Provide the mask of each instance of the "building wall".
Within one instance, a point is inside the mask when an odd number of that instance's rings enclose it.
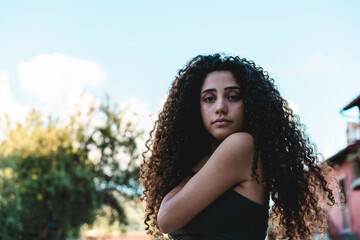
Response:
[[[350,220],[351,232],[355,232],[357,236],[360,240],[360,190],[351,190],[351,183],[354,177],[353,174],[353,166],[352,162],[345,162],[340,166],[334,168],[334,175],[338,180],[343,179],[345,180],[346,195],[348,203],[350,215]],[[344,233],[343,224],[343,219],[342,212],[340,206],[335,205],[329,212],[329,235],[336,234],[334,235]],[[336,201],[339,201],[340,197],[337,189],[334,193]]]
[[[352,231],[356,233],[358,238],[360,239],[360,189],[356,190],[352,190],[350,193],[349,199],[350,201],[349,205],[351,210],[352,216],[351,215],[352,225]],[[352,177],[351,180],[352,181],[354,177]]]

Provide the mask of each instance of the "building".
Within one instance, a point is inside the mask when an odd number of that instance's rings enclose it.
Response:
[[[330,239],[335,240],[341,239],[352,240],[360,240],[360,121],[348,123],[347,130],[347,147],[346,147],[331,157],[326,160],[333,167],[335,176],[338,182],[340,193],[338,191],[334,191],[336,200],[342,199],[342,204],[334,206],[329,212],[329,229],[328,231]],[[358,107],[360,113],[360,94],[359,96],[343,108],[342,112],[354,107]]]

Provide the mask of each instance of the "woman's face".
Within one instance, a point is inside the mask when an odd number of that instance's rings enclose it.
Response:
[[[244,108],[244,104],[241,96],[240,87],[232,73],[229,71],[215,71],[208,74],[205,79],[201,89],[200,108],[202,118],[205,129],[217,140],[221,141],[231,134],[243,130]]]

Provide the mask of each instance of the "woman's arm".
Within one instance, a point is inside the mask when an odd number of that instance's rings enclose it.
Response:
[[[163,200],[163,202],[165,202],[167,201],[180,191],[191,178],[192,177],[188,176],[180,183],[175,187],[168,193],[166,195]],[[192,168],[193,172],[195,173],[199,171],[204,165],[206,163],[210,156],[206,156],[202,158],[199,163]]]
[[[186,184],[191,178],[190,176],[188,177],[187,177],[179,184],[175,187],[168,193],[166,195],[163,199],[162,202],[166,202],[168,201],[180,191]]]
[[[184,226],[223,193],[237,183],[242,181],[251,177],[251,169],[254,153],[254,145],[252,136],[247,133],[239,132],[228,136],[218,147],[198,173],[190,179],[186,179],[166,195],[161,204],[157,218],[157,221],[162,232],[166,233],[175,231]]]

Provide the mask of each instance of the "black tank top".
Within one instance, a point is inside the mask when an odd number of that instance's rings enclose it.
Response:
[[[207,240],[223,240],[227,239],[232,240],[265,240],[268,224],[268,206],[263,206],[256,203],[231,189],[223,194],[195,217],[184,227],[176,231],[169,234],[173,239],[178,240],[206,239]]]

